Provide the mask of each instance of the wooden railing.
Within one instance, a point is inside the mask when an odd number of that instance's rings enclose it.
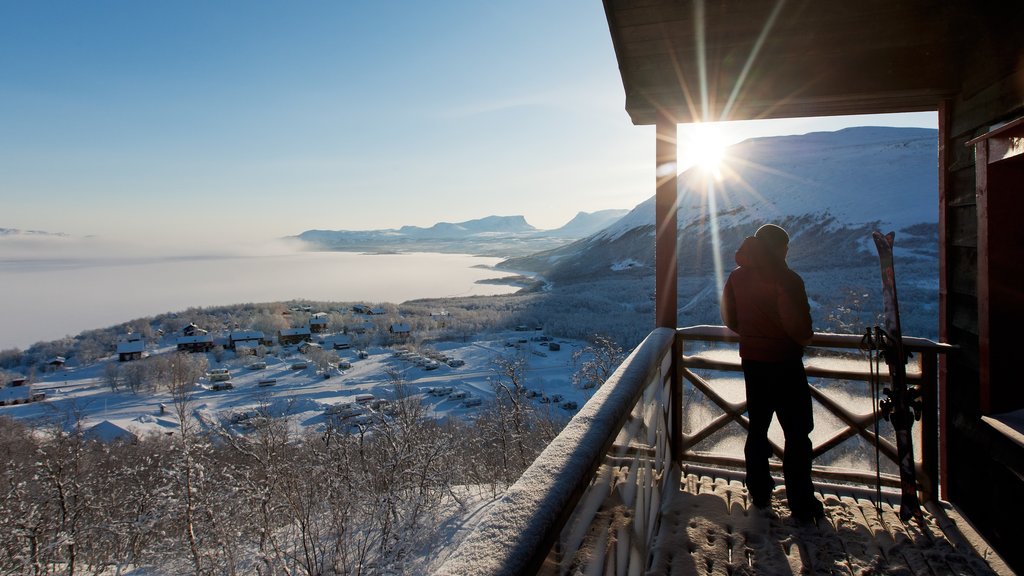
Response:
[[[874,485],[878,479],[884,486],[899,486],[897,451],[891,425],[881,420],[872,403],[872,368],[868,354],[862,350],[862,336],[817,333],[807,349],[804,361],[815,405],[814,459],[813,476],[818,479]],[[734,439],[733,447],[743,438],[747,425],[745,396],[743,392],[740,360],[735,345],[739,338],[724,326],[695,326],[678,330],[681,342],[681,374],[684,380],[681,411],[684,421],[680,436],[680,461],[743,468],[742,446],[737,450],[714,450],[716,434],[721,445],[723,436]],[[938,354],[948,352],[953,347],[920,338],[904,337],[904,346],[915,358],[907,368],[908,383],[920,386],[922,394],[921,422],[914,425],[918,480],[924,502],[938,497],[940,437],[937,378]],[[880,383],[885,387],[890,382],[887,367],[883,364],[876,366]],[[711,418],[702,418],[696,406],[713,406],[719,413]],[[774,440],[772,445],[775,456],[781,459],[782,447]],[[718,378],[723,372],[737,373],[734,380]],[[879,465],[876,471],[875,448],[877,444]],[[782,469],[780,461],[772,463],[775,469]],[[725,394],[731,388],[739,393]],[[726,428],[735,425],[731,435]],[[879,430],[876,444],[876,421]]]
[[[697,463],[742,468],[742,445],[746,424],[742,375],[731,379],[711,376],[741,371],[734,334],[722,326],[697,326],[676,330],[657,328],[641,343],[450,556],[439,572],[445,574],[634,574],[646,571],[649,547],[659,525],[659,508],[675,464]],[[834,421],[821,423],[816,410],[816,433],[827,432],[815,445],[815,477],[873,485],[877,476],[869,466],[843,464],[843,447],[852,441],[860,453],[870,446],[871,454],[856,454],[857,462],[874,461],[876,414],[852,408],[850,382],[866,386],[871,374],[867,359],[857,359],[860,336],[816,334],[805,361],[814,399]],[[910,382],[922,386],[924,403],[918,446],[920,483],[924,501],[937,495],[939,439],[936,386],[937,356],[951,347],[918,338],[905,338],[906,349],[917,354],[916,366],[907,368]],[[880,425],[879,452],[893,467],[881,474],[884,484],[897,484],[895,447]],[[884,381],[888,378],[884,365],[880,366]],[[776,455],[781,455],[781,446],[773,445]]]
[[[661,496],[671,459],[669,443],[671,417],[669,400],[673,383],[675,330],[660,327],[648,335],[586,404],[451,555],[439,573],[471,576],[563,573],[582,562],[643,570],[649,539],[654,532]],[[615,546],[606,546],[609,537],[617,538]],[[607,550],[605,554],[590,551]]]

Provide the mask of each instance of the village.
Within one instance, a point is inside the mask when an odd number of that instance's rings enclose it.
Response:
[[[73,414],[87,437],[104,441],[127,440],[153,433],[173,434],[181,422],[173,405],[186,393],[190,401],[190,415],[207,428],[220,427],[244,434],[271,418],[285,418],[298,429],[338,429],[364,432],[391,415],[397,398],[418,398],[434,419],[470,418],[494,400],[497,385],[519,386],[526,401],[555,420],[567,421],[592,393],[573,385],[573,376],[586,342],[551,338],[538,326],[517,325],[507,330],[498,330],[467,342],[432,341],[428,346],[415,334],[410,321],[382,321],[386,309],[357,303],[346,310],[316,311],[309,305],[294,306],[281,313],[308,319],[301,326],[280,329],[272,335],[245,326],[211,331],[190,321],[175,333],[153,333],[149,339],[139,332],[122,333],[111,353],[90,363],[73,363],[57,355],[32,377],[12,378],[0,391],[0,414],[40,427]],[[178,361],[177,376],[168,375],[169,368],[140,367]],[[171,383],[182,379],[188,388],[175,390]]]

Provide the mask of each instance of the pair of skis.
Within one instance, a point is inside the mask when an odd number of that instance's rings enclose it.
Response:
[[[872,234],[879,256],[883,290],[884,320],[884,330],[876,327],[871,337],[873,347],[881,353],[886,363],[890,376],[890,388],[884,389],[885,398],[878,404],[882,417],[890,421],[895,432],[901,489],[900,518],[905,522],[912,518],[922,520],[922,515],[917,490],[915,463],[911,431],[914,419],[920,419],[921,411],[920,388],[907,385],[906,366],[908,355],[902,342],[893,257],[894,232],[884,235],[877,231]]]

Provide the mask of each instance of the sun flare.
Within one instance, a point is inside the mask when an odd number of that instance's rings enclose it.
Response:
[[[706,173],[717,176],[720,174],[721,165],[727,156],[727,149],[729,145],[723,130],[713,123],[697,123],[680,128],[680,143],[679,156],[680,164],[684,166],[695,166]]]

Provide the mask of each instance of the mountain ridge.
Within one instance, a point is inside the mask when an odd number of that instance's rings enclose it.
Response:
[[[872,229],[915,230],[914,225],[937,223],[937,200],[926,208],[937,187],[936,150],[937,130],[915,128],[862,127],[796,136],[765,137],[744,141],[729,150],[733,160],[722,169],[721,179],[711,179],[695,167],[679,176],[678,224],[682,254],[690,257],[680,261],[680,270],[705,271],[716,256],[711,248],[718,246],[717,255],[731,254],[744,238],[765,222],[777,222],[789,230],[793,239],[791,261],[815,268],[823,267],[832,252],[859,261],[872,256],[866,239]],[[512,269],[533,271],[553,279],[641,267],[654,268],[654,196],[650,197],[610,226],[576,242],[541,253],[509,259],[498,266]],[[623,261],[635,262],[633,266],[620,266]]]
[[[522,215],[504,216],[494,215],[462,222],[439,222],[429,227],[405,225],[399,228],[360,231],[338,230],[308,230],[287,239],[303,241],[312,249],[343,250],[399,250],[453,252],[504,256],[523,255],[560,246],[604,229],[629,211],[612,209],[590,213],[580,212],[564,226],[551,230],[541,230],[530,225]]]

